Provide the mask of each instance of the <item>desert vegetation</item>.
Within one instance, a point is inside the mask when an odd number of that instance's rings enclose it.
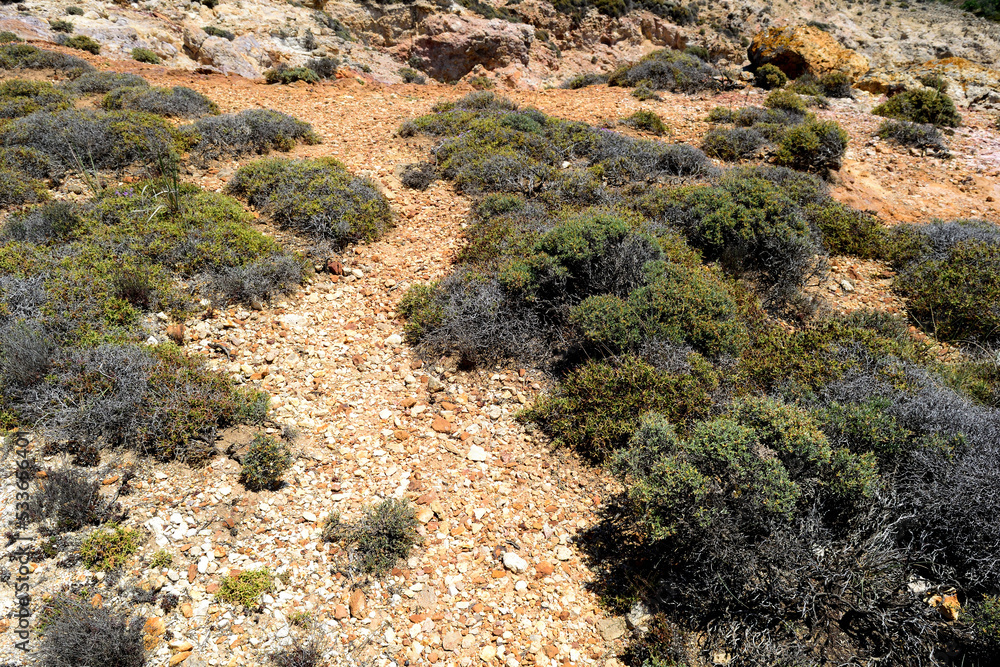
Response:
[[[656,614],[655,629],[631,647],[632,664],[691,664],[689,632],[698,634],[702,655],[724,650],[739,665],[814,663],[832,650],[904,664],[916,656],[929,659],[943,645],[959,646],[973,660],[991,643],[991,622],[971,614],[957,622],[923,600],[936,591],[959,590],[961,599],[987,616],[998,582],[991,552],[994,472],[986,463],[1000,441],[1000,416],[981,397],[992,396],[982,370],[946,370],[909,333],[903,319],[863,310],[847,317],[818,314],[802,288],[823,271],[827,254],[883,259],[898,269],[894,284],[918,323],[942,338],[992,345],[1000,328],[995,321],[996,225],[964,221],[887,229],[875,217],[831,200],[821,179],[807,172],[837,168],[847,137],[837,125],[813,119],[799,94],[779,89],[762,108],[712,111],[711,120],[735,126],[706,138],[706,151],[742,161],[770,144],[775,164],[714,169],[698,149],[622,137],[606,130],[558,120],[491,94],[477,93],[404,124],[399,133],[436,135],[439,174],[476,199],[455,271],[438,282],[412,287],[400,305],[410,341],[428,355],[454,354],[469,366],[513,358],[550,369],[559,380],[556,390],[520,415],[559,445],[572,448],[619,476],[625,489],[583,541],[608,604],[626,611],[639,600]],[[971,498],[963,510],[934,491],[944,485]],[[778,326],[775,316],[800,321],[794,329]],[[574,165],[556,170],[557,154]]]

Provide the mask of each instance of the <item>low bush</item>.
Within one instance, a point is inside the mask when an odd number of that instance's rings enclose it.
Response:
[[[66,168],[78,168],[81,164],[87,168],[110,169],[120,170],[137,163],[148,164],[159,156],[164,156],[179,152],[182,147],[178,133],[159,116],[135,111],[120,111],[106,112],[71,109],[49,114],[37,114],[17,119],[0,129],[0,141],[7,146],[20,146],[33,148],[47,155]]]
[[[263,594],[272,590],[274,585],[273,576],[267,568],[241,571],[237,574],[224,576],[221,580],[219,589],[215,594],[218,599],[228,603],[254,609],[260,607],[260,599]]]
[[[468,83],[476,90],[489,90],[495,87],[495,82],[491,79],[485,76],[476,76],[468,79]]]
[[[418,71],[408,67],[403,67],[398,72],[404,83],[426,84],[426,77]]]
[[[0,45],[4,44],[15,43],[20,43],[24,41],[20,38],[14,33],[9,31],[0,31]]]
[[[134,61],[157,65],[162,63],[160,57],[152,50],[140,47],[132,48],[131,55]]]
[[[973,629],[977,652],[984,657],[990,655],[995,655],[1000,649],[1000,597],[994,596],[983,596],[982,599],[973,601],[967,606],[967,622]]]
[[[313,70],[320,78],[327,79],[334,79],[341,63],[339,59],[335,57],[325,57],[311,59],[306,62],[305,66],[309,69]]]
[[[52,112],[67,109],[72,105],[72,97],[65,92],[46,82],[27,81],[18,79],[12,79],[0,83],[0,120],[16,118],[40,111]]]
[[[961,123],[961,117],[956,109],[952,100],[947,94],[931,88],[920,88],[899,93],[893,96],[872,110],[873,114],[902,121],[946,127],[958,127]]]
[[[890,140],[900,145],[916,147],[925,150],[930,150],[940,154],[949,154],[948,150],[941,132],[931,123],[922,124],[890,119],[881,123],[876,132],[879,137]]]
[[[598,85],[607,83],[607,74],[586,73],[574,76],[563,82],[560,86],[561,89],[575,90],[594,85]]]
[[[77,6],[70,6],[66,8],[66,15],[73,15],[82,16],[84,13],[83,9]]]
[[[801,96],[788,90],[773,90],[765,99],[764,104],[766,108],[780,110],[802,115],[804,115],[807,111],[806,103]]]
[[[426,190],[437,177],[436,170],[432,164],[425,163],[406,165],[400,176],[400,182],[407,187],[417,190]]]
[[[109,92],[102,101],[102,107],[107,110],[131,110],[171,117],[194,118],[218,113],[218,106],[202,94],[188,88],[179,86],[170,89],[145,86],[117,88]]]
[[[82,664],[97,664],[107,667],[144,667],[147,663],[144,641],[144,618],[131,617],[116,610],[109,604],[93,606],[89,600],[60,595],[46,609],[48,619],[39,648],[41,663],[45,667],[75,667]]]
[[[934,223],[917,227],[903,226],[894,229],[889,241],[889,254],[899,270],[894,280],[894,288],[906,301],[909,314],[925,328],[946,340],[993,342],[1000,340],[1000,234],[995,224],[959,221],[947,223]]]
[[[215,26],[209,25],[202,28],[205,33],[210,36],[222,38],[232,42],[235,39],[236,35],[231,31]]]
[[[354,523],[342,523],[339,514],[330,515],[323,526],[323,537],[325,541],[338,543],[350,556],[351,567],[366,574],[384,575],[401,559],[406,557],[418,540],[417,523],[412,504],[407,501],[389,498],[365,509],[361,517]]]
[[[294,458],[287,444],[273,437],[258,433],[253,439],[241,459],[241,482],[251,490],[272,489],[280,485],[281,479],[284,474],[292,465]]]
[[[659,136],[669,132],[669,130],[662,120],[656,113],[646,110],[639,110],[621,122],[636,129],[645,131]]]
[[[317,73],[307,67],[298,67],[290,68],[286,66],[278,65],[280,66],[264,71],[265,81],[269,84],[288,84],[300,81],[308,83],[315,83],[319,81],[319,77]]]
[[[831,72],[820,77],[819,82],[826,96],[836,98],[849,98],[853,97],[852,84],[852,80],[850,76],[843,72]]]
[[[23,173],[32,178],[39,179],[50,178],[57,183],[63,171],[45,154],[35,149],[19,146],[13,147],[0,147],[0,164],[5,164],[12,169]]]
[[[804,171],[822,172],[829,170],[839,170],[849,141],[847,133],[834,121],[820,121],[809,119],[803,124],[789,128],[782,137],[776,159],[777,164]]]
[[[877,217],[870,213],[858,211],[846,205],[831,200],[822,204],[813,204],[806,207],[805,212],[807,218],[820,232],[825,247],[830,254],[841,255],[850,255],[866,259],[875,259],[883,256],[886,230]]]
[[[311,145],[319,143],[320,139],[313,131],[311,125],[286,114],[266,109],[249,109],[233,114],[225,114],[203,118],[182,130],[193,138],[191,153],[194,158],[203,162],[231,157],[237,157],[249,154],[263,155],[273,150],[288,152],[299,141]]]
[[[366,178],[352,176],[340,162],[330,159],[292,161],[275,159],[266,159],[241,167],[227,186],[228,191],[246,199],[253,206],[266,212],[278,225],[342,244],[358,241],[372,241],[392,225],[392,215],[387,201],[374,182]]]
[[[67,20],[61,19],[55,19],[49,21],[50,29],[57,32],[68,34],[72,33],[74,29],[73,23]]]
[[[73,468],[48,471],[46,477],[37,481],[38,487],[31,497],[28,512],[32,521],[39,523],[41,534],[57,534],[76,531],[87,526],[95,526],[122,518],[121,508],[115,503],[111,503],[100,495],[101,479],[95,475],[91,475]]]
[[[150,85],[144,78],[135,74],[106,71],[98,72],[94,71],[84,74],[68,83],[67,87],[76,94],[86,94],[107,93],[114,89],[121,88],[132,88]]]
[[[16,206],[41,202],[49,198],[48,191],[44,184],[39,180],[30,178],[27,174],[17,169],[0,164],[0,209]]]
[[[213,288],[223,302],[250,304],[260,306],[267,303],[277,296],[292,293],[302,281],[303,273],[303,265],[301,261],[287,254],[277,254],[269,257],[264,257],[243,265],[222,268],[213,276]]]
[[[782,88],[787,83],[788,79],[784,72],[776,66],[770,63],[767,63],[757,68],[754,74],[754,82],[757,87],[767,90],[771,90],[777,88]]]
[[[61,42],[62,45],[71,48],[86,51],[95,55],[99,55],[101,48],[101,44],[89,36],[79,35],[68,38]]]
[[[755,129],[738,127],[730,129],[712,129],[703,137],[702,149],[707,155],[727,161],[737,161],[753,158],[766,142],[766,138]]]
[[[650,84],[649,82],[644,80],[639,82],[632,91],[632,96],[641,101],[662,101],[662,98]]]
[[[320,643],[314,639],[306,641],[296,640],[290,645],[276,651],[269,656],[270,664],[276,667],[321,667],[323,661]]]
[[[107,530],[97,530],[89,534],[82,542],[79,550],[82,561],[88,568],[107,571],[121,569],[138,550],[140,541],[140,535],[138,530],[126,529],[119,526],[113,526]]]
[[[57,52],[45,50],[24,44],[16,43],[10,43],[0,46],[0,68],[11,70],[23,69],[40,70],[53,70],[76,76],[94,71],[93,67],[84,60],[78,57]]]
[[[663,49],[649,54],[636,63],[620,67],[608,76],[608,85],[633,87],[644,81],[653,89],[688,93],[703,90],[716,90],[722,88],[718,80],[719,71],[696,56],[684,52],[667,49]]]

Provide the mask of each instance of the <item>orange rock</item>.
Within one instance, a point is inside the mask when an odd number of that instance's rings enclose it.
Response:
[[[349,606],[352,618],[361,618],[364,614],[366,606],[366,599],[364,593],[360,590],[355,589],[352,593],[349,600]]]
[[[961,611],[961,607],[956,594],[948,594],[943,596],[941,604],[940,612],[943,618],[948,621],[957,621]]]
[[[190,650],[186,652],[178,653],[171,657],[168,663],[169,667],[173,667],[183,662],[193,654]]]
[[[840,45],[832,35],[814,26],[802,25],[785,27],[773,27],[755,35],[747,52],[753,68],[769,63],[775,65],[791,78],[797,78],[805,73],[821,76],[833,72],[843,72],[855,80],[867,73],[870,67],[866,57]]]

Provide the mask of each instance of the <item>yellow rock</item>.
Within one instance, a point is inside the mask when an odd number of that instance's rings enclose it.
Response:
[[[756,35],[748,49],[748,56],[754,68],[771,62],[792,79],[806,73],[820,76],[833,72],[843,72],[856,80],[868,72],[870,66],[866,57],[842,46],[827,32],[812,26],[796,26],[781,28],[770,28]]]

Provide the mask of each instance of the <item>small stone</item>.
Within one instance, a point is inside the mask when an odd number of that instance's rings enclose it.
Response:
[[[488,456],[485,450],[480,446],[476,445],[472,445],[469,450],[467,457],[469,461],[483,462],[487,460]]]
[[[182,613],[184,617],[189,619],[193,617],[193,609],[191,603],[183,603],[180,608]]]
[[[442,648],[447,651],[456,651],[461,646],[462,636],[461,632],[457,630],[453,630],[445,633],[442,639]]]
[[[444,390],[444,384],[439,380],[432,376],[430,376],[427,385],[427,390],[430,392],[438,392]]]
[[[364,593],[360,590],[355,589],[352,593],[349,600],[349,605],[351,616],[355,618],[361,618],[365,612],[366,604],[366,599]]]
[[[558,560],[563,561],[567,561],[571,559],[573,555],[573,551],[564,545],[560,545],[556,550],[555,554]]]
[[[396,347],[402,344],[402,337],[398,334],[393,334],[385,339],[385,344],[392,347]]]
[[[842,279],[839,284],[845,292],[849,293],[854,292],[854,287],[851,282],[846,279]]]
[[[480,658],[485,662],[490,662],[496,657],[497,651],[496,647],[492,645],[486,645],[480,652]]]
[[[520,556],[513,552],[505,552],[503,556],[503,563],[506,568],[511,571],[519,574],[525,572],[528,567],[528,563]]]
[[[554,567],[551,563],[545,562],[540,562],[535,565],[535,570],[537,575],[541,577],[547,576],[551,575],[554,571]]]
[[[432,424],[432,429],[437,432],[442,433],[449,433],[453,430],[453,426],[448,421],[441,417],[436,417]]]
[[[182,653],[178,653],[171,657],[168,663],[169,667],[173,667],[185,661],[192,655],[192,651],[187,651]]]
[[[612,641],[619,638],[625,634],[626,630],[626,623],[624,618],[620,617],[610,618],[597,621],[597,628],[602,637],[606,641]]]
[[[429,522],[434,516],[434,512],[431,508],[426,506],[422,506],[416,510],[415,514],[415,518],[421,523],[425,524]]]
[[[340,620],[347,618],[349,614],[348,610],[346,606],[342,604],[339,604],[335,606],[334,615],[335,619]]]

